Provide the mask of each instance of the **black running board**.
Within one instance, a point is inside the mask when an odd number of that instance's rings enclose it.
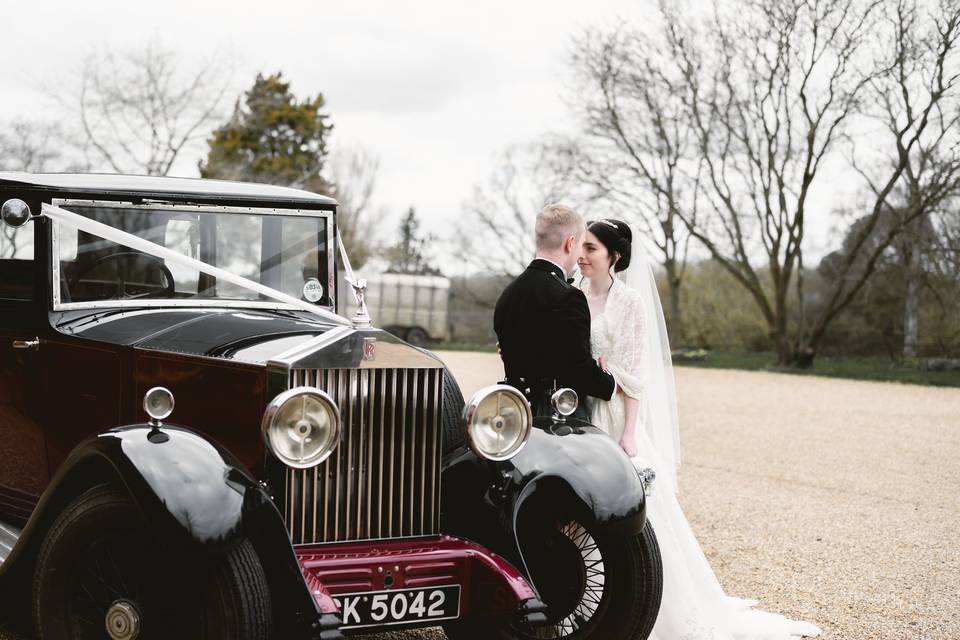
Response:
[[[0,522],[0,566],[9,557],[21,534],[21,530],[4,522]]]

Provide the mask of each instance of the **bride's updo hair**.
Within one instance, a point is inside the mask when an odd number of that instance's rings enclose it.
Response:
[[[614,265],[614,271],[619,272],[628,268],[631,259],[632,241],[632,232],[628,224],[619,220],[605,218],[587,223],[587,228],[606,248],[613,262],[617,253],[619,258]]]

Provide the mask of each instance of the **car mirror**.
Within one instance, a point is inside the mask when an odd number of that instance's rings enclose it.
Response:
[[[31,212],[27,203],[22,200],[13,198],[6,201],[2,206],[2,210],[0,210],[0,214],[4,223],[9,226],[16,228],[22,226],[31,219]]]

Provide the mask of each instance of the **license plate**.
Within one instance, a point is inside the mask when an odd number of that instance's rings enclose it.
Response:
[[[455,619],[459,617],[460,594],[460,584],[440,587],[340,594],[332,596],[341,610],[342,628],[356,628],[418,623]]]

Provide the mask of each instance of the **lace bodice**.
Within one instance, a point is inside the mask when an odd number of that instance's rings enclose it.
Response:
[[[647,312],[640,294],[626,286],[620,280],[615,280],[608,296],[605,310],[591,320],[591,350],[595,358],[603,357],[605,362],[617,376],[618,383],[630,397],[641,398],[647,369],[645,361],[645,345],[647,338]],[[617,373],[624,374],[626,378],[622,381]]]
[[[591,351],[595,358],[603,358],[607,367],[613,374],[620,388],[628,395],[641,401],[643,406],[647,367],[645,362],[647,333],[646,324],[646,312],[641,295],[616,279],[610,290],[604,311],[591,320]],[[614,438],[619,440],[624,430],[625,413],[623,398],[616,393],[610,402],[595,402],[592,413],[593,422],[605,430]],[[640,427],[644,419],[644,410],[639,412]]]

